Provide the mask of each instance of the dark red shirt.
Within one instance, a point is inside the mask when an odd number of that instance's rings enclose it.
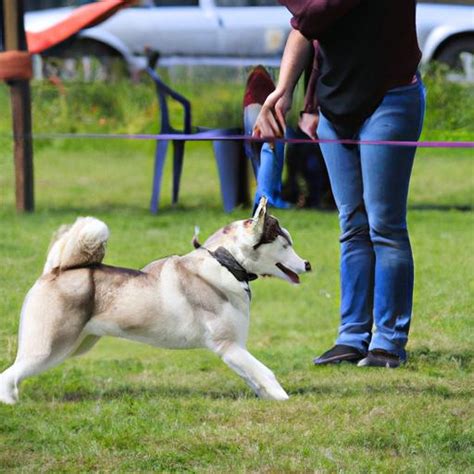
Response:
[[[291,21],[292,27],[298,30],[309,40],[319,40],[319,76],[316,88],[316,93],[321,111],[333,124],[340,134],[346,136],[353,136],[364,122],[378,106],[389,89],[410,83],[416,71],[421,55],[417,41],[415,16],[416,4],[414,0],[279,0],[294,15]]]

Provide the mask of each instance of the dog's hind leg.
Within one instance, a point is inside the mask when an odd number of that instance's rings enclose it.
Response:
[[[36,354],[26,358],[17,359],[13,365],[3,372],[0,376],[0,402],[8,404],[14,404],[19,400],[18,391],[19,385],[25,378],[42,373],[48,369],[57,365],[66,358],[68,354]]]
[[[48,369],[58,365],[71,355],[77,345],[77,340],[81,331],[77,332],[70,332],[66,336],[64,333],[60,335],[56,333],[50,337],[46,336],[41,340],[35,341],[36,345],[28,348],[28,350],[21,348],[13,365],[3,372],[0,376],[0,402],[11,404],[18,402],[18,389],[19,385],[25,378],[42,373]]]
[[[260,398],[274,400],[286,400],[289,398],[287,394],[278,382],[273,372],[260,362],[245,349],[234,342],[227,344],[220,344],[216,352],[220,355],[224,363],[230,367],[235,372],[251,387]]]
[[[88,310],[84,308],[75,308],[67,307],[61,299],[50,297],[47,301],[40,299],[35,295],[25,301],[20,322],[18,352],[14,364],[0,375],[0,402],[12,404],[18,401],[18,385],[26,378],[41,373],[50,368],[60,364],[78,347],[78,343],[88,316]]]

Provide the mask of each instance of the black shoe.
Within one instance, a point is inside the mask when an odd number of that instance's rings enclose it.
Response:
[[[365,355],[353,347],[344,345],[335,345],[335,346],[323,354],[319,357],[315,358],[313,361],[315,365],[333,364],[337,364],[345,361],[346,362],[356,363],[365,357]]]
[[[359,361],[358,367],[376,367],[395,368],[399,367],[401,363],[400,358],[398,355],[393,354],[381,349],[375,349],[368,352],[367,357]]]

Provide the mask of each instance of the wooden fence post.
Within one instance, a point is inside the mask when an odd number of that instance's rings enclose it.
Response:
[[[30,85],[28,80],[14,80],[9,83],[10,87],[14,145],[15,178],[16,184],[16,207],[18,212],[30,212],[34,210],[34,190],[33,167],[32,130]],[[27,51],[26,37],[24,27],[24,15],[23,0],[3,0],[4,34],[4,44],[5,50],[18,50]]]

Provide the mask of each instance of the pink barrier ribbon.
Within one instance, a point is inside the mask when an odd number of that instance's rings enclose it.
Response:
[[[189,141],[240,141],[263,142],[280,142],[296,144],[311,143],[358,145],[375,145],[428,148],[474,148],[474,141],[406,141],[384,140],[364,140],[342,139],[335,140],[331,139],[289,138],[275,138],[271,140],[244,135],[223,135],[224,129],[220,130],[218,129],[199,133],[189,134],[112,134],[90,133],[42,133],[33,135],[35,139],[117,139],[140,140],[166,140]]]

